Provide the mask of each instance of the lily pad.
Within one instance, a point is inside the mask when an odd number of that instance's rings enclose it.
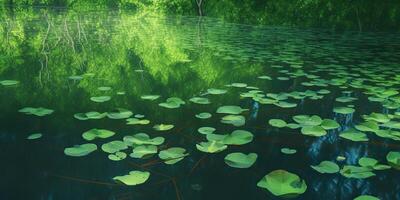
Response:
[[[324,119],[321,124],[321,127],[325,129],[326,130],[336,129],[340,127],[340,124],[335,121],[336,120],[328,119]]]
[[[207,119],[213,116],[212,115],[212,114],[207,112],[203,112],[201,113],[195,115],[195,116],[200,119]]]
[[[159,106],[166,108],[173,109],[178,108],[182,105],[186,103],[181,99],[177,97],[171,97],[167,99],[166,102],[160,103]]]
[[[121,108],[117,108],[115,111],[111,112],[110,111],[107,115],[108,118],[113,119],[125,119],[130,117],[134,114],[132,112],[126,109]]]
[[[105,152],[110,153],[114,153],[119,151],[124,150],[128,148],[127,144],[126,144],[122,141],[117,140],[113,141],[106,143],[101,146],[101,149]]]
[[[164,163],[169,164],[174,164],[182,160],[185,156],[189,155],[184,148],[177,147],[173,147],[165,150],[160,151],[159,154],[159,158],[165,161],[164,162]]]
[[[130,146],[135,145],[155,145],[157,146],[163,144],[165,140],[163,137],[158,137],[150,138],[150,136],[148,134],[144,133],[138,133],[132,136],[125,136],[123,139],[124,143]]]
[[[64,154],[68,155],[69,156],[78,157],[85,156],[96,150],[97,150],[97,145],[90,143],[86,143],[88,144],[76,145],[72,147],[69,147],[64,149]]]
[[[351,114],[355,112],[355,109],[354,108],[346,107],[335,107],[333,110],[333,112],[340,114],[347,115],[347,114]]]
[[[196,144],[196,148],[200,151],[207,153],[215,153],[220,152],[226,149],[227,147],[228,146],[220,142],[216,141],[209,141],[207,142],[201,142],[200,144]]]
[[[302,126],[317,126],[321,124],[322,123],[322,119],[319,116],[315,115],[311,116],[307,115],[297,115],[293,117],[293,120],[298,123]]]
[[[245,123],[245,117],[240,115],[227,115],[223,117],[222,116],[221,122],[227,124],[232,124],[234,126],[243,126]]]
[[[219,113],[225,114],[229,114],[236,115],[242,113],[243,111],[247,111],[249,109],[243,109],[239,106],[227,105],[229,106],[222,106],[218,108],[216,112]]]
[[[339,134],[340,137],[353,141],[358,142],[365,141],[369,141],[369,140],[366,134],[363,133],[353,129],[349,129],[349,130],[344,131]]]
[[[147,100],[151,100],[152,101],[157,99],[161,96],[159,95],[144,95],[140,97],[142,98],[141,99]]]
[[[322,161],[321,163],[315,166],[312,166],[311,164],[311,168],[312,168],[320,173],[327,173],[331,174],[339,172],[340,169],[338,165],[335,163],[331,161]]]
[[[130,155],[130,157],[135,158],[143,158],[145,156],[155,154],[157,153],[157,146],[153,145],[140,145],[135,147]]]
[[[15,80],[2,80],[1,82],[0,80],[0,84],[4,86],[10,86],[19,84],[19,81]]]
[[[349,178],[363,179],[375,176],[375,173],[373,173],[371,168],[365,167],[361,167],[349,165],[345,165],[340,171],[341,174],[346,177]]]
[[[105,102],[111,100],[111,97],[109,96],[98,96],[96,97],[91,97],[90,100],[95,102],[100,103]]]
[[[398,151],[391,151],[387,154],[386,158],[389,164],[390,165],[394,167],[396,169],[400,170],[400,152]]]
[[[249,143],[252,141],[254,136],[253,135],[251,132],[243,130],[236,130],[234,131],[223,139],[223,143],[229,145],[241,145]]]
[[[166,131],[171,129],[175,126],[171,124],[156,124],[158,125],[154,125],[153,128],[158,131]]]
[[[28,115],[33,115],[41,117],[44,116],[52,114],[55,111],[53,110],[41,107],[37,108],[30,107],[26,107],[21,109],[20,108],[19,112],[24,113]]]
[[[223,94],[224,94],[228,91],[223,89],[222,89],[210,88],[212,89],[208,89],[207,92],[210,94],[216,95]]]
[[[91,130],[84,132],[82,136],[84,139],[89,141],[93,140],[97,138],[101,138],[103,139],[108,138],[116,134],[115,133],[115,132],[104,129],[91,129]]]
[[[281,148],[281,153],[291,155],[289,154],[294,154],[298,151],[296,149],[286,148]]]
[[[211,103],[208,98],[200,97],[194,97],[188,100],[190,101],[197,104],[201,104],[206,105],[204,104],[209,104]]]
[[[357,197],[353,200],[380,200],[380,199],[374,196],[368,195],[362,195]]]
[[[274,127],[281,128],[286,127],[287,123],[283,120],[279,119],[270,119],[268,123],[272,126]]]
[[[327,134],[326,130],[320,126],[306,126],[301,129],[302,134],[312,136],[318,137],[323,136]]]
[[[271,192],[273,195],[281,197],[295,197],[305,192],[307,188],[307,186],[304,180],[301,180],[299,176],[295,174],[289,172],[285,170],[274,170],[262,178],[257,184],[258,187],[264,188]]]
[[[126,119],[127,123],[125,124],[132,125],[145,125],[150,123],[150,121],[146,119],[145,119],[130,118]]]
[[[255,162],[257,158],[258,157],[256,153],[250,153],[246,155],[247,154],[239,153],[229,153],[224,159],[225,163],[230,166],[236,168],[248,168],[252,166]]]
[[[32,140],[38,139],[42,137],[42,134],[40,133],[35,133],[30,135],[25,139]]]
[[[132,171],[127,175],[121,176],[117,176],[113,178],[114,180],[119,181],[125,184],[130,186],[142,184],[147,181],[150,176],[150,174],[149,172],[141,171]]]
[[[106,115],[107,117],[107,113],[101,113],[94,111],[90,111],[92,112],[82,113],[78,113],[74,114],[74,117],[79,120],[83,120],[96,119],[101,119],[105,117]]]
[[[208,134],[209,134],[213,133],[216,129],[212,127],[200,127],[198,130],[199,133],[207,135]]]
[[[122,152],[116,152],[116,153],[108,155],[108,158],[111,160],[115,161],[119,161],[125,159],[127,157],[126,153]]]

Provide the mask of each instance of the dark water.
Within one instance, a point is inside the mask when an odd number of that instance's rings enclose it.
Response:
[[[377,175],[364,179],[346,178],[339,173],[321,174],[309,167],[325,160],[333,161],[340,165],[356,165],[359,158],[367,156],[377,159],[381,164],[387,164],[386,155],[389,151],[400,151],[399,140],[379,137],[366,131],[369,142],[355,142],[339,137],[338,133],[364,121],[362,116],[374,112],[395,115],[400,106],[399,95],[392,96],[393,107],[382,106],[381,102],[368,101],[368,91],[400,90],[400,35],[390,33],[358,33],[354,32],[332,33],[322,30],[305,30],[276,27],[258,27],[226,23],[209,18],[166,17],[147,14],[109,11],[80,13],[72,11],[24,10],[1,10],[0,33],[0,80],[18,80],[19,84],[12,86],[0,86],[0,199],[76,200],[181,199],[238,199],[280,199],[256,185],[263,176],[276,169],[284,169],[303,178],[309,188],[296,199],[352,199],[363,194],[373,195],[381,199],[400,199],[400,171],[393,169],[373,172]],[[148,133],[151,137],[162,136],[166,142],[158,148],[184,147],[190,155],[174,165],[166,165],[155,155],[146,159],[126,158],[120,161],[110,161],[100,145],[140,132]],[[218,133],[228,133],[240,129],[250,131],[254,136],[253,142],[244,145],[231,146],[219,153],[209,154],[198,151],[195,145],[207,139],[196,130],[203,126],[215,127]],[[324,119],[335,119],[342,127],[329,131],[327,135],[320,137],[302,135],[300,129],[275,128],[268,124],[269,119],[280,118],[292,123],[292,116],[302,114],[317,115]],[[232,83],[243,83],[258,88],[265,94],[325,89],[331,92],[318,99],[304,98],[300,100],[288,97],[287,102],[296,103],[294,108],[284,108],[271,104],[263,104],[252,98],[244,98],[239,95],[252,89],[225,86]],[[127,109],[136,114],[142,114],[151,122],[147,125],[126,125],[125,119],[77,120],[73,114],[92,111],[109,112],[117,108]],[[64,148],[88,142],[82,138],[82,133],[92,128],[107,129],[117,133],[112,137],[90,141],[98,145],[98,150],[84,157],[65,156]],[[239,127],[219,122],[224,115],[216,113],[217,108],[226,105],[237,105],[250,110],[241,113],[246,119],[246,124]],[[232,168],[224,163],[224,157],[231,152],[258,153],[258,159],[252,167],[247,169]],[[149,171],[151,175],[146,183],[136,186],[127,186],[113,181],[113,177],[126,174],[133,170]],[[18,112],[23,107],[43,107],[55,110],[51,115],[39,117]],[[170,97],[179,97],[187,103],[176,109],[162,108],[158,104]],[[334,114],[333,107],[354,104],[355,114]],[[195,96],[207,97],[212,103],[207,105],[196,104],[188,100]],[[153,124],[173,124],[175,128],[164,132],[153,130]],[[348,94],[358,99],[349,103],[336,102],[335,98]],[[101,103],[91,102],[90,97],[108,95],[112,100]],[[206,94],[209,88],[227,89],[227,93],[220,95]],[[139,98],[150,93],[162,96],[153,102]],[[296,149],[297,154],[285,155],[279,150],[284,147]],[[194,116],[201,112],[212,113],[211,119],[199,119]],[[26,140],[28,134],[43,133],[42,139]],[[71,75],[83,75],[83,80],[71,80]],[[346,161],[336,161],[337,155],[346,157]],[[272,80],[258,79],[263,75],[271,76]],[[107,91],[98,90],[103,86],[112,87]],[[133,152],[131,146],[125,153]],[[302,84],[312,81],[313,85]]]

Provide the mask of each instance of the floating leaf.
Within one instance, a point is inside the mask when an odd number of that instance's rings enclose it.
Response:
[[[158,153],[160,159],[164,160],[164,163],[169,164],[174,164],[182,160],[185,156],[190,155],[188,154],[187,154],[185,149],[183,148],[177,147],[173,147],[165,150],[160,151],[159,155]]]
[[[162,137],[155,137],[151,139],[149,135],[145,133],[138,133],[132,136],[125,136],[123,139],[124,143],[130,146],[135,145],[160,145],[164,143],[165,139]]]
[[[107,91],[111,90],[111,87],[106,86],[103,86],[96,88],[101,91]]]
[[[242,113],[243,111],[247,111],[249,109],[243,109],[239,106],[227,105],[229,106],[222,106],[218,108],[216,112],[219,113],[225,114],[229,114],[236,115]]]
[[[153,145],[140,145],[135,147],[130,155],[130,157],[135,158],[141,158],[147,155],[157,154],[157,146]]]
[[[125,119],[130,117],[134,114],[132,112],[126,109],[121,108],[117,108],[115,111],[111,112],[110,111],[107,115],[108,118],[113,119]]]
[[[245,124],[245,120],[244,116],[238,115],[226,115],[228,116],[224,116],[221,120],[221,122],[227,124],[231,124],[235,126],[243,126]]]
[[[90,141],[95,139],[98,138],[102,138],[102,139],[111,137],[111,136],[115,135],[115,132],[104,129],[92,129],[88,131],[87,131],[82,134],[82,137],[86,140]]]
[[[223,94],[224,94],[228,91],[223,89],[222,89],[210,88],[212,89],[208,89],[207,92],[210,94],[216,95]]]
[[[346,107],[335,107],[333,110],[333,112],[340,114],[345,114],[343,115],[351,114],[355,112],[355,109],[354,108]]]
[[[126,119],[128,125],[145,125],[150,123],[150,121],[146,119],[145,119],[130,118]]]
[[[319,116],[315,115],[311,116],[307,115],[297,115],[293,117],[293,120],[298,123],[302,126],[317,126],[321,124],[322,123],[322,119]]]
[[[171,129],[175,126],[171,124],[156,124],[158,125],[154,125],[153,128],[158,131],[166,131]]]
[[[53,113],[54,111],[55,110],[47,109],[42,107],[36,108],[28,107],[27,107],[20,109],[19,112],[24,113],[30,115],[31,115],[40,116],[38,117],[49,115]]]
[[[0,84],[4,86],[9,86],[16,85],[20,82],[16,80],[2,80],[1,82],[0,80]]]
[[[124,150],[128,148],[127,144],[126,144],[122,141],[117,140],[113,141],[106,143],[101,146],[101,149],[105,152],[110,153],[114,153],[119,151]]]
[[[371,168],[354,166],[350,165],[345,165],[340,171],[341,174],[346,177],[349,178],[363,179],[375,176],[375,173],[373,173]]]
[[[312,168],[320,173],[327,173],[331,174],[339,172],[340,169],[338,165],[335,163],[331,161],[322,161],[321,163],[315,166],[312,166],[311,164],[311,168]]]
[[[64,154],[75,157],[85,156],[98,149],[96,145],[91,143],[86,143],[88,144],[76,145],[72,147],[66,148],[64,150]]]
[[[279,119],[270,119],[268,123],[272,126],[274,127],[281,128],[286,127],[287,123],[283,120]]]
[[[294,197],[304,193],[306,191],[307,187],[307,186],[304,180],[301,180],[299,176],[297,175],[284,170],[274,170],[262,178],[257,184],[258,187],[264,188],[271,192],[273,195],[281,197]]]
[[[198,132],[202,134],[207,134],[205,135],[213,133],[216,129],[212,127],[200,127],[198,130]]]
[[[306,126],[301,129],[302,134],[311,136],[315,136],[318,137],[323,136],[327,134],[326,130],[324,129],[320,126]]]
[[[140,97],[142,98],[141,99],[147,100],[151,100],[152,101],[157,99],[161,96],[159,95],[144,95]]]
[[[42,134],[40,133],[35,133],[30,135],[25,139],[32,140],[38,139],[42,137]]]
[[[281,148],[281,153],[291,155],[289,154],[294,154],[298,151],[296,149],[286,148]]]
[[[126,153],[122,152],[115,152],[117,153],[108,155],[108,158],[111,160],[115,161],[119,161],[125,159],[127,157]]]
[[[357,142],[364,141],[369,141],[369,140],[366,134],[363,133],[355,130],[354,129],[350,129],[345,131],[344,131],[339,134],[340,137],[353,141]]]
[[[215,153],[220,152],[226,149],[227,147],[228,146],[220,142],[214,141],[209,141],[207,142],[201,142],[200,144],[196,144],[196,148],[200,151],[208,153]]]
[[[201,113],[195,115],[195,116],[200,119],[207,119],[211,117],[212,115],[212,114],[207,112],[203,112]]]
[[[353,200],[381,200],[379,198],[369,195],[362,195],[357,197]]]
[[[241,145],[249,143],[252,141],[254,136],[253,135],[251,132],[243,130],[236,130],[234,131],[223,139],[223,143],[229,145]]]
[[[117,176],[113,178],[114,180],[119,181],[125,184],[130,186],[137,185],[141,184],[147,181],[150,175],[150,173],[149,172],[141,171],[132,171],[127,175],[121,176]]]
[[[202,105],[206,104],[210,104],[211,103],[208,98],[200,97],[194,97],[188,100],[190,101],[197,104],[204,104]]]
[[[105,102],[111,100],[111,97],[109,96],[98,96],[96,97],[91,97],[90,100],[95,102],[100,103]]]
[[[255,162],[257,158],[257,154],[255,153],[250,153],[246,155],[247,154],[239,153],[229,153],[224,159],[225,163],[230,166],[236,168],[248,168],[252,166]]]
[[[325,129],[326,130],[336,129],[340,127],[340,124],[338,123],[334,120],[328,119],[324,119],[321,124],[321,127]]]
[[[396,169],[400,170],[400,152],[398,151],[391,151],[387,154],[386,158],[389,164],[395,168]]]
[[[160,103],[159,106],[171,109],[178,108],[182,105],[186,103],[181,99],[177,97],[171,97],[167,99],[166,102]]]
[[[83,120],[96,119],[101,119],[105,117],[106,115],[107,117],[107,113],[101,113],[93,111],[85,113],[78,113],[74,114],[74,117],[79,120]]]

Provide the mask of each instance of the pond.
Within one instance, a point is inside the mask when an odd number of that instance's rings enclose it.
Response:
[[[331,32],[326,30],[242,25],[209,18],[162,16],[144,12],[135,13],[124,11],[92,11],[84,12],[37,9],[19,10],[1,10],[0,43],[0,151],[1,164],[0,199],[65,200],[122,200],[223,199],[238,200],[279,199],[290,197],[297,199],[354,199],[362,195],[372,195],[361,199],[400,199],[400,35],[392,33]]]

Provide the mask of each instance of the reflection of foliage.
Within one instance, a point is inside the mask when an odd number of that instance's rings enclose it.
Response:
[[[346,0],[282,0],[276,1],[254,0],[222,0],[218,1],[203,1],[201,6],[203,15],[222,18],[233,22],[282,25],[289,25],[327,27],[335,29],[353,29],[366,30],[377,29],[398,30],[400,19],[400,2],[393,0],[389,0],[384,2],[373,0],[356,0],[352,1]],[[65,6],[70,8],[87,10],[88,9],[123,8],[127,8],[143,10],[154,10],[158,12],[162,12],[187,15],[199,15],[199,9],[196,0],[156,0],[152,1],[148,0],[34,0],[3,0],[5,4],[10,4],[19,6],[30,5],[61,6]]]

